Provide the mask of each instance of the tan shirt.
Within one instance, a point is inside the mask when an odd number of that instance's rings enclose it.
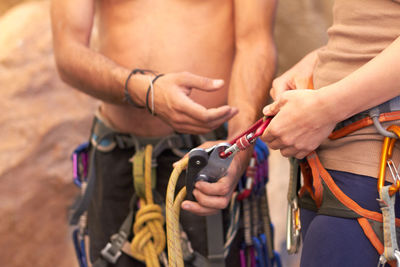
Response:
[[[328,29],[329,43],[318,53],[318,61],[314,74],[314,82],[315,88],[320,88],[340,80],[363,65],[373,58],[383,50],[400,35],[400,4],[390,0],[336,0],[333,9],[333,25]],[[327,140],[317,149],[322,162],[326,168],[375,177],[378,175],[382,141],[383,137],[378,134],[373,125],[355,132],[336,141]],[[396,164],[400,163],[399,148],[393,157]],[[384,125],[393,124],[393,122]]]

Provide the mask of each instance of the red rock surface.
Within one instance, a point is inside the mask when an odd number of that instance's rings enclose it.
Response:
[[[69,157],[74,147],[88,138],[89,127],[95,103],[85,95],[64,85],[59,79],[55,69],[52,51],[49,11],[49,2],[44,1],[22,4],[10,10],[0,18],[0,173],[0,266],[10,267],[35,266],[45,267],[50,266],[76,266],[66,222],[66,211],[77,191],[71,182],[71,165]]]

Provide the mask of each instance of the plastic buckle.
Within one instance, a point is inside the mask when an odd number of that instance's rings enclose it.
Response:
[[[125,233],[120,231],[118,234],[114,234],[111,238],[111,242],[107,243],[107,245],[102,249],[101,254],[105,260],[106,259],[109,262],[115,264],[121,255],[121,250],[120,250],[126,240],[127,237]]]
[[[109,242],[101,251],[101,253],[102,257],[110,263],[115,264],[121,255],[122,254],[120,250],[118,248],[116,252],[115,249],[115,248],[112,243]]]

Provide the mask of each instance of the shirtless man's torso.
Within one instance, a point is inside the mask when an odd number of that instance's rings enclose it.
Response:
[[[273,22],[275,10],[275,0],[99,0],[52,0],[51,12],[55,58],[60,76],[69,85],[101,101],[100,114],[119,132],[148,137],[162,137],[174,133],[203,134],[212,131],[228,121],[228,139],[245,129],[261,116],[261,108],[266,102],[271,81],[275,71],[276,54],[273,38]],[[234,189],[250,158],[251,151],[236,155],[225,177],[212,184],[197,182],[194,192],[197,202],[184,201],[181,208],[198,215],[208,215],[227,207]],[[165,75],[156,80],[150,98],[154,105],[155,117],[147,109],[135,107],[126,101],[124,87],[130,73],[135,68],[151,70]],[[146,106],[146,94],[154,75],[150,73],[131,75],[126,89],[132,101],[139,106]],[[98,29],[99,45],[97,51],[90,47],[91,34],[94,23]],[[205,148],[212,143],[204,143]],[[112,177],[115,181],[121,177]]]

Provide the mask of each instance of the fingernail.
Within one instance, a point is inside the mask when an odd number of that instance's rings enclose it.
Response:
[[[186,203],[185,203],[181,206],[185,209],[189,209],[190,207],[190,205]]]
[[[215,87],[219,87],[223,85],[224,84],[224,80],[220,79],[216,79],[218,80],[213,80],[213,86]]]
[[[263,108],[263,113],[264,115],[268,115],[268,114],[270,110],[269,111],[269,106],[267,106]]]

